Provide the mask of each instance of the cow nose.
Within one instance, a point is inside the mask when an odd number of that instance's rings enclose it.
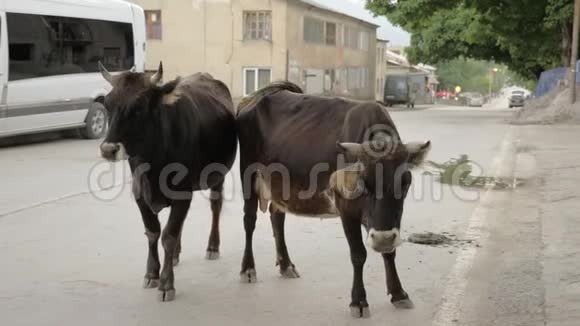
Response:
[[[100,146],[101,154],[103,158],[108,159],[113,159],[119,151],[121,146],[117,143],[102,143]]]
[[[400,237],[399,230],[395,228],[395,229],[384,231],[380,231],[373,229],[369,230],[368,244],[372,249],[378,252],[383,253],[389,253],[394,251],[402,242]]]

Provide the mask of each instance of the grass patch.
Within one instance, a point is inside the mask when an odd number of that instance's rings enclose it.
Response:
[[[498,178],[486,176],[479,176],[473,175],[473,168],[474,162],[469,159],[468,155],[463,154],[456,158],[452,158],[446,162],[440,163],[432,161],[427,161],[426,164],[432,169],[426,172],[427,174],[436,175],[436,180],[443,184],[455,185],[467,188],[494,189],[498,190],[509,189],[513,189],[524,184],[526,180],[515,178]]]

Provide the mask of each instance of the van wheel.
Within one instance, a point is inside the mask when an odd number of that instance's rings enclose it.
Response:
[[[98,139],[104,137],[107,131],[107,127],[108,121],[107,116],[107,112],[103,104],[98,102],[94,102],[92,107],[89,112],[85,121],[86,125],[80,129],[81,136],[86,139]]]

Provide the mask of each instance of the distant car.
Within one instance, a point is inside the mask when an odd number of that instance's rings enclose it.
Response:
[[[525,95],[523,91],[513,91],[510,96],[509,99],[509,108],[518,107],[523,107],[525,103]]]
[[[455,98],[456,96],[456,94],[448,91],[440,91],[436,93],[436,97],[439,98]]]
[[[463,105],[471,107],[481,107],[485,104],[485,99],[482,94],[474,92],[465,92],[467,93],[462,93],[458,95],[459,102]]]
[[[417,82],[419,78],[423,79],[422,75],[409,73],[405,74],[387,75],[386,77],[384,89],[384,102],[386,106],[392,106],[398,104],[406,104],[407,108],[414,108],[420,86]]]

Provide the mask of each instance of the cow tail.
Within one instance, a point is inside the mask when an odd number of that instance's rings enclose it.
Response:
[[[259,102],[263,98],[281,91],[285,90],[293,93],[304,94],[303,90],[297,85],[289,81],[278,81],[272,83],[265,87],[260,89],[252,94],[243,98],[238,106],[238,112],[242,109],[249,106],[254,105]]]

